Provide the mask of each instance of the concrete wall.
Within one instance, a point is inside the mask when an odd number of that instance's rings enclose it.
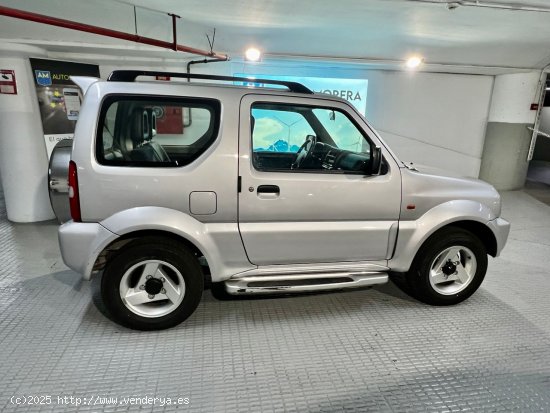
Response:
[[[484,155],[486,158],[483,163],[480,173],[480,178],[490,183],[498,189],[503,190],[510,190],[522,188],[525,182],[528,166],[527,157],[529,149],[532,133],[527,127],[533,124],[519,123],[489,122],[487,130]]]
[[[527,129],[535,123],[536,112],[530,109],[531,103],[536,102],[539,89],[540,72],[501,75],[496,77],[483,153],[483,160],[480,171],[480,178],[490,183],[500,190],[512,190],[522,188],[525,182],[528,166],[527,158],[532,132]]]

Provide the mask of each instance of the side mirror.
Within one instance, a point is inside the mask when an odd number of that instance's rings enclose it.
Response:
[[[381,148],[377,146],[373,146],[371,149],[371,158],[367,165],[366,171],[368,175],[379,175],[381,170],[382,160],[382,152]]]

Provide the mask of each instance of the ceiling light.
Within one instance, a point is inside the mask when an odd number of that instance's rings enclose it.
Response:
[[[422,64],[424,59],[422,57],[418,56],[411,56],[406,62],[406,67],[410,69],[416,69]]]
[[[248,61],[252,61],[254,62],[259,61],[261,57],[261,53],[259,49],[252,47],[251,47],[247,49],[245,53],[245,59]]]

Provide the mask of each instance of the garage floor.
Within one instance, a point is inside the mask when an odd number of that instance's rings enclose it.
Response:
[[[104,316],[96,282],[82,282],[77,274],[65,268],[59,256],[55,223],[18,225],[8,223],[0,193],[0,411],[125,411],[138,409],[124,396],[169,398],[182,405],[161,406],[168,400],[156,400],[155,410],[260,412],[412,411],[550,411],[550,207],[520,191],[504,193],[504,214],[513,224],[510,241],[501,258],[491,261],[487,278],[479,291],[467,302],[451,308],[429,307],[407,298],[392,284],[367,290],[299,297],[255,300],[217,301],[207,290],[198,311],[185,323],[168,331],[144,333],[119,327]],[[43,405],[14,405],[24,401],[11,396],[52,396],[32,400]],[[153,401],[141,400],[142,410],[151,411]]]

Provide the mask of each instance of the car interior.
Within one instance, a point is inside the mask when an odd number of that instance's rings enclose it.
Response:
[[[155,109],[162,107],[155,103],[132,101],[118,101],[111,105],[103,117],[103,132],[97,136],[103,141],[97,145],[98,159],[107,164],[133,166],[146,166],[151,163],[157,164],[161,163],[165,166],[182,166],[190,163],[205,149],[213,138],[216,125],[211,116],[210,124],[205,127],[205,132],[190,144],[183,144],[183,135],[168,135],[170,139],[168,145],[161,141],[166,137],[156,132],[157,117]],[[178,138],[182,144],[178,144]]]
[[[274,144],[267,148],[253,148],[253,163],[256,169],[270,171],[302,171],[306,172],[321,171],[328,171],[346,173],[365,173],[370,160],[370,140],[365,151],[359,152],[340,148],[311,108],[261,104],[262,109],[266,109],[275,113],[279,111],[287,113],[291,111],[298,113],[305,119],[309,127],[315,134],[308,134],[304,136],[301,144],[295,153],[288,149],[278,151]],[[254,114],[251,114],[251,123],[253,146],[255,146],[255,129],[257,122]],[[274,114],[272,118],[277,119],[278,115]],[[274,141],[280,141],[276,137]]]

